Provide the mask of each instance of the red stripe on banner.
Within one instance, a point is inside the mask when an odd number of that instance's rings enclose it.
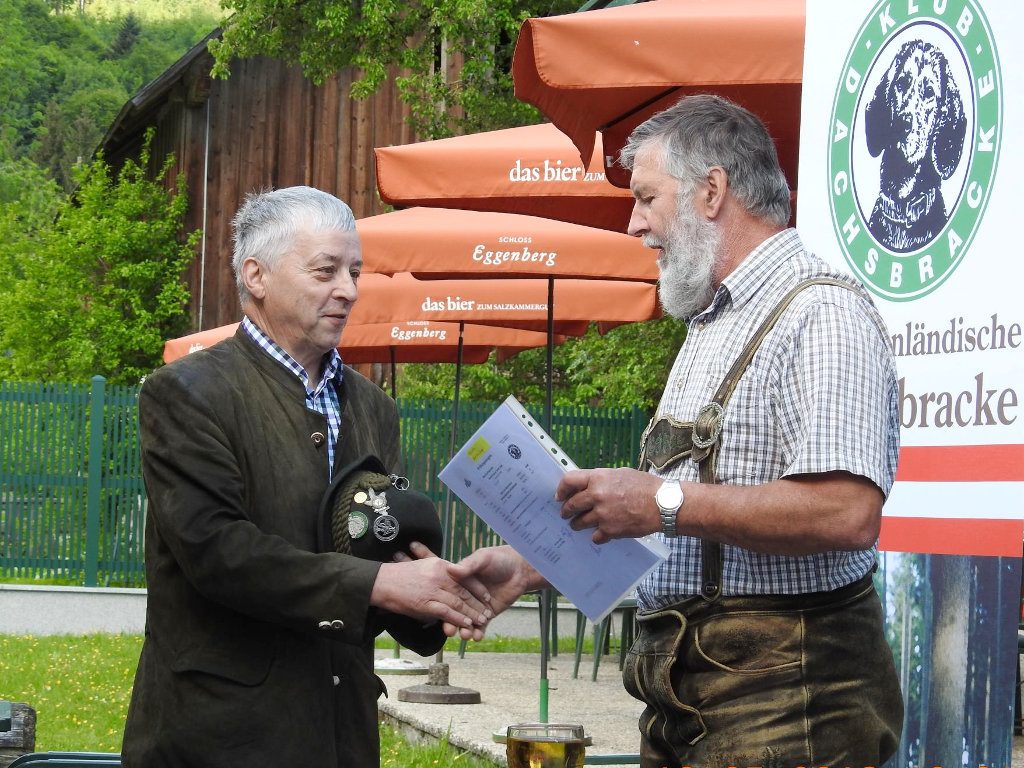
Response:
[[[934,446],[903,447],[900,452],[896,480],[908,482],[1017,482],[1024,481],[1024,445],[1020,444],[1002,445]]]
[[[968,518],[958,519],[883,517],[878,548],[886,551],[937,554],[1021,557],[1024,537],[1024,519],[986,519]]]

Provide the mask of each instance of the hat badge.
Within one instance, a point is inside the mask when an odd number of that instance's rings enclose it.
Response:
[[[361,538],[371,527],[375,537],[379,540],[385,542],[394,540],[399,532],[399,523],[397,519],[388,513],[390,508],[385,491],[378,492],[371,487],[364,491],[358,491],[353,498],[354,502],[367,505],[377,515],[371,524],[366,515],[358,510],[351,510],[349,517],[349,531],[351,538],[356,539]]]

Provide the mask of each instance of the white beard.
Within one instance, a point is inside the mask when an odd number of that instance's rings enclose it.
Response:
[[[674,318],[687,320],[708,307],[714,296],[713,277],[722,236],[714,223],[699,216],[691,203],[681,194],[678,205],[679,214],[666,235],[664,243],[659,243],[648,234],[644,239],[644,244],[649,247],[662,247],[663,253],[658,260],[660,275],[658,292],[661,304],[665,312]]]

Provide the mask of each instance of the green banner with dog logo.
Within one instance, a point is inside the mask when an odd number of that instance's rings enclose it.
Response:
[[[811,249],[864,282],[885,318],[898,367],[902,449],[896,483],[884,509],[878,582],[885,602],[888,633],[901,674],[907,708],[902,743],[893,766],[1010,766],[1019,625],[1024,496],[1024,303],[1020,298],[1024,270],[1019,243],[1024,157],[1019,139],[1024,130],[1024,10],[1018,0],[808,0],[801,121],[798,226]]]

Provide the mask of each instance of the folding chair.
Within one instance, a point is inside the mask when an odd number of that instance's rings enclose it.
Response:
[[[619,670],[623,668],[625,656],[635,637],[635,624],[636,602],[635,598],[625,598],[619,605],[617,609],[621,614],[621,630],[619,656]],[[594,655],[591,678],[595,682],[601,658],[607,646],[611,629],[611,619],[614,612],[594,626],[593,632],[594,644]],[[578,678],[578,672],[581,661],[584,635],[586,624],[586,617],[579,611],[577,616],[575,656],[573,674],[573,679]]]

